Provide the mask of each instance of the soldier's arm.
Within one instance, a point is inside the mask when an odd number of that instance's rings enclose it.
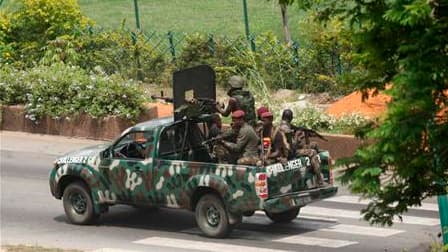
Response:
[[[287,148],[285,145],[284,138],[283,140],[284,135],[279,132],[278,132],[275,137],[273,145],[274,144],[276,147],[276,151],[272,152],[268,155],[268,158],[274,159],[275,158],[281,157],[283,151]]]
[[[238,136],[236,143],[228,142],[224,142],[225,145],[230,151],[235,152],[242,152],[244,147],[248,144],[247,143],[249,140],[248,134],[245,132],[241,132]]]
[[[217,111],[223,115],[223,116],[227,116],[231,113],[232,109],[236,106],[236,102],[234,98],[230,98],[228,102],[228,104],[223,110],[220,106],[216,106]]]

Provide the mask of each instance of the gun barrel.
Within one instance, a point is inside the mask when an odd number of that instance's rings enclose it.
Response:
[[[169,97],[165,97],[159,96],[151,95],[151,99],[159,99],[164,100],[164,101],[169,103],[173,103],[173,98]]]

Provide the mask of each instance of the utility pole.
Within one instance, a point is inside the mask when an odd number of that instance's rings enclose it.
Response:
[[[443,242],[445,246],[448,245],[448,194],[443,194],[445,195],[438,195],[438,202],[440,218],[442,232]],[[448,187],[447,185],[444,186],[446,186]]]

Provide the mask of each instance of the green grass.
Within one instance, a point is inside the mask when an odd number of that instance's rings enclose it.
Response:
[[[145,32],[157,31],[161,33],[165,33],[169,31],[190,33],[195,32],[200,32],[231,36],[232,37],[245,34],[243,15],[243,7],[242,0],[138,0],[140,13],[141,27]],[[126,27],[131,28],[136,28],[134,5],[134,0],[78,0],[82,10],[83,14],[91,18],[100,26],[107,28],[119,28],[124,19]],[[247,0],[248,8],[250,32],[253,34],[257,34],[265,32],[272,32],[282,38],[283,34],[282,29],[280,10],[277,1],[257,0]],[[298,23],[300,16],[300,12],[296,6],[289,6],[289,23],[293,38],[297,39],[299,31]],[[2,8],[15,2],[18,0],[4,0]]]
[[[222,34],[231,36],[244,35],[245,31],[243,19],[243,9],[242,0],[138,0],[139,4],[141,27],[144,31],[152,31],[165,32],[169,31],[190,33],[193,32],[200,32]],[[135,22],[134,1],[130,0],[78,0],[84,14],[93,19],[102,27],[118,27],[125,18],[127,27],[135,28]],[[256,0],[248,0],[248,7],[250,31],[255,34],[270,31],[278,35],[282,36],[282,31],[280,10],[276,1]],[[299,10],[294,6],[290,8],[290,26],[293,34],[297,34],[298,30]]]

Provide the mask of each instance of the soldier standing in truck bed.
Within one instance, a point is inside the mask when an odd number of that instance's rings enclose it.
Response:
[[[305,131],[291,123],[293,119],[293,112],[289,109],[285,109],[282,114],[282,120],[280,124],[280,130],[285,133],[286,136],[291,147],[290,155],[295,157],[300,156],[309,156],[313,170],[316,176],[316,180],[319,186],[324,185],[323,176],[320,167],[320,162],[317,143],[312,142],[309,144],[306,143],[305,138]]]
[[[238,110],[232,113],[232,128],[239,133],[235,142],[226,141],[222,140],[221,142],[225,148],[226,148],[230,151],[231,155],[236,155],[237,159],[237,164],[242,165],[256,165],[259,160],[258,149],[259,138],[257,136],[254,129],[246,123],[244,118],[245,114],[243,110]]]
[[[224,116],[228,116],[229,114],[238,110],[244,111],[245,115],[245,120],[250,126],[254,127],[256,123],[255,108],[255,101],[253,95],[248,91],[243,89],[244,83],[245,85],[245,80],[240,76],[231,76],[228,82],[231,87],[227,94],[230,97],[227,106],[224,108],[222,108],[221,104],[217,104],[216,108],[218,112]]]

